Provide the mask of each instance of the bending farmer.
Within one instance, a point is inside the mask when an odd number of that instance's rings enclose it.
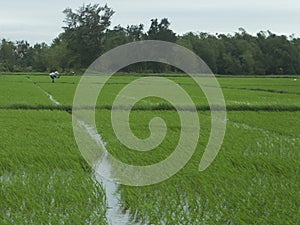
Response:
[[[54,79],[57,78],[59,78],[59,74],[56,70],[55,72],[51,72],[49,75],[52,81],[52,83],[54,83]]]

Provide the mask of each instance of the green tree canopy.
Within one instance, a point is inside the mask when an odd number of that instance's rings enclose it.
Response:
[[[91,63],[99,56],[100,56],[104,49],[104,46],[102,45],[105,34],[106,29],[110,26],[111,22],[111,18],[114,13],[114,11],[106,5],[103,7],[99,6],[99,4],[87,4],[89,5],[84,5],[74,12],[72,9],[68,8],[63,11],[66,17],[64,21],[66,25],[64,28],[64,32],[61,36],[62,41],[66,43],[66,47],[70,50],[70,54],[73,54],[77,56],[77,66],[82,68],[87,67]]]
[[[61,71],[76,70],[83,70],[89,66],[94,60],[107,51],[120,45],[135,41],[148,40],[160,40],[174,42],[190,49],[202,58],[208,65],[214,73],[221,74],[240,75],[254,74],[258,75],[285,74],[300,74],[300,39],[293,36],[277,35],[269,31],[262,31],[254,35],[249,34],[245,29],[239,27],[238,32],[231,34],[211,34],[204,32],[191,32],[181,35],[177,35],[170,27],[171,24],[167,18],[160,19],[156,18],[152,19],[148,30],[144,28],[144,24],[122,26],[118,25],[111,28],[111,21],[114,11],[106,5],[102,6],[98,4],[88,4],[80,7],[76,10],[67,7],[63,12],[65,16],[64,20],[65,26],[63,27],[64,31],[55,38],[50,46],[40,42],[31,47],[26,40],[14,42],[3,38],[0,44],[0,71],[49,71],[57,70]],[[159,63],[149,62],[144,62],[128,66],[122,71],[147,72],[171,72],[178,70],[170,66]]]

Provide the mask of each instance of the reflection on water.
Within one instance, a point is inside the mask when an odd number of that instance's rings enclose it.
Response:
[[[96,172],[101,170],[101,174],[111,174],[111,166],[106,156],[101,158],[101,163],[97,163],[94,165],[95,175],[96,180],[102,185],[105,191],[106,197],[107,207],[106,216],[109,224],[114,225],[132,225],[130,213],[127,210],[124,214],[121,205],[119,202],[120,196],[118,193],[118,186],[115,182],[109,181],[101,176],[100,177],[100,172]],[[81,120],[77,120],[78,123],[85,128],[86,131],[93,140],[99,145],[107,152],[105,148],[105,143],[102,138],[98,133],[96,129],[88,124]]]

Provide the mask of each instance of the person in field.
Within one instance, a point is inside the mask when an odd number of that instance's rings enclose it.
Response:
[[[49,75],[52,81],[52,83],[54,83],[54,79],[57,78],[59,78],[59,74],[58,71],[54,71],[56,72],[51,72]]]

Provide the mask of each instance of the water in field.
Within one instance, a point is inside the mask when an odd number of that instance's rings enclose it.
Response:
[[[51,101],[57,105],[60,105],[60,102],[55,99],[52,95],[44,91],[44,93],[48,96]]]
[[[101,158],[101,168],[97,165],[94,166],[95,172],[95,176],[96,180],[100,183],[105,190],[107,206],[106,216],[110,225],[121,225],[134,224],[130,220],[130,216],[129,212],[123,212],[121,205],[119,202],[120,196],[118,193],[118,185],[114,182],[108,180],[99,175],[100,174],[99,170],[101,170],[101,174],[105,173],[109,175],[111,172],[111,166],[108,160],[107,160],[105,156]],[[93,140],[105,150],[105,143],[102,138],[98,133],[96,129],[88,124],[81,120],[77,120],[78,123],[85,128],[86,131]]]
[[[96,167],[95,176],[96,180],[101,184],[105,191],[106,199],[107,206],[106,217],[110,225],[122,225],[133,224],[130,221],[130,216],[129,212],[123,213],[121,206],[119,202],[118,185],[112,181],[108,181],[97,173],[97,169],[101,169]],[[93,140],[99,145],[105,150],[105,144],[95,128],[89,125],[81,120],[77,120],[78,123],[85,128],[86,131]],[[57,100],[50,94],[38,86],[49,98],[51,101],[57,105],[60,105],[60,102]],[[103,165],[107,167],[105,169],[107,173],[110,173],[111,167],[108,161],[105,161],[108,163],[103,164],[103,162],[101,164],[101,168],[103,171]]]
[[[37,84],[35,83],[36,86],[43,92],[44,92],[44,94],[48,96],[50,100],[51,101],[55,104],[58,105],[62,104],[54,98],[51,94],[47,92],[43,89]],[[29,80],[31,79],[29,78],[28,78]]]
[[[101,183],[104,189],[105,189],[107,206],[106,216],[110,225],[123,225],[132,224],[130,221],[130,216],[129,212],[127,212],[123,213],[122,210],[121,206],[119,202],[119,194],[117,194],[118,189],[118,185],[113,182],[108,181],[96,173],[96,180],[100,183]]]

